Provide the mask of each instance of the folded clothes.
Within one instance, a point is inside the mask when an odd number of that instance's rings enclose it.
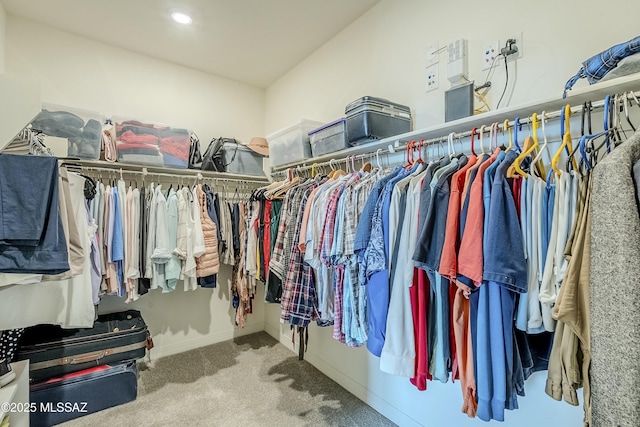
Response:
[[[154,135],[150,134],[137,134],[130,130],[128,130],[118,135],[117,140],[126,143],[132,143],[145,144],[151,146],[158,147],[158,137]]]
[[[158,145],[162,153],[166,153],[181,159],[187,160],[189,155],[190,141],[188,134],[185,136],[174,136],[161,138]]]
[[[162,138],[169,137],[184,136],[189,137],[190,133],[188,130],[179,128],[172,128],[168,129],[159,131],[159,136]]]
[[[118,142],[116,145],[116,150],[120,151],[135,150],[141,150],[146,153],[148,152],[157,155],[161,154],[159,149],[157,145],[147,144],[139,142]]]
[[[83,119],[74,114],[63,111],[49,111],[44,109],[32,123],[32,128],[50,136],[66,138],[75,137],[80,137],[85,123]]]
[[[118,152],[128,154],[137,154],[153,156],[162,156],[161,152],[159,151],[157,147],[141,146],[134,144],[122,144],[118,146]]]
[[[163,152],[162,154],[164,159],[164,166],[168,167],[181,168],[187,168],[188,164],[188,163],[187,159],[178,158],[167,153]]]
[[[149,155],[124,153],[118,152],[118,160],[119,162],[140,164],[154,166],[164,166],[164,160],[161,154],[155,155],[157,156]]]
[[[128,126],[123,126],[117,129],[118,133],[119,134],[127,132],[132,132],[138,135],[144,135],[149,134],[158,137],[162,131],[158,129],[146,127],[127,125]]]

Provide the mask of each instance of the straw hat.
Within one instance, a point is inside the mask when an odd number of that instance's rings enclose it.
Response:
[[[250,142],[250,143],[245,146],[256,153],[263,156],[269,156],[269,146],[267,141],[265,138],[257,137],[253,137]]]

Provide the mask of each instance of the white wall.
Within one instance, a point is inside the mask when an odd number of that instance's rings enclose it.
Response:
[[[42,82],[42,102],[75,107],[114,116],[122,116],[192,128],[198,135],[205,149],[212,136],[236,137],[247,142],[254,136],[262,136],[264,121],[264,90],[111,46],[9,15],[7,21],[6,73],[21,74]]]
[[[364,15],[267,89],[265,131],[270,132],[305,118],[328,122],[344,115],[344,105],[364,95],[383,97],[412,106],[416,129],[441,124],[444,118],[444,89],[449,87],[446,78],[446,52],[440,56],[440,90],[425,94],[425,48],[436,39],[442,45],[459,38],[468,38],[470,57],[470,78],[481,84],[487,74],[481,71],[479,52],[486,43],[522,31],[524,35],[524,56],[516,64],[510,63],[510,74],[518,76],[509,105],[524,104],[541,98],[560,97],[566,81],[578,71],[582,61],[614,44],[628,40],[637,35],[637,30],[628,26],[609,26],[606,31],[587,31],[602,24],[601,4],[595,1],[582,2],[578,8],[561,2],[545,0],[526,10],[523,3],[500,0],[481,2],[462,2],[470,8],[463,12],[460,2],[439,2],[415,0],[383,0]],[[459,426],[485,425],[479,420],[471,420],[460,413],[461,397],[459,384],[429,384],[427,392],[419,392],[405,379],[379,372],[379,360],[364,349],[351,349],[331,339],[331,330],[311,326],[307,360],[376,409],[400,425]],[[521,409],[506,414],[506,425],[523,426],[582,426],[583,409],[554,401],[543,392],[547,373],[538,373],[527,382],[527,397],[519,400]],[[265,318],[265,330],[291,349],[291,334],[288,327],[279,325],[279,307],[267,306]],[[640,4],[619,0],[607,2],[607,10],[631,16],[640,12]],[[495,105],[504,85],[504,64],[494,72],[490,101]]]
[[[213,136],[235,136],[247,142],[251,136],[263,134],[264,91],[214,76],[110,46],[8,15],[7,25],[6,73],[22,75],[41,82],[43,102],[64,105],[102,113],[167,123],[192,128],[200,137],[204,147]],[[101,311],[131,308],[140,309],[153,334],[156,347],[152,353],[153,357],[175,353],[263,329],[264,315],[262,304],[257,302],[245,328],[241,330],[234,326],[229,294],[230,267],[223,267],[217,290],[201,289],[188,293],[180,291],[164,295],[157,291],[143,297],[137,302],[126,306],[118,297],[108,297],[103,300]],[[264,297],[261,289],[256,301],[262,301]]]

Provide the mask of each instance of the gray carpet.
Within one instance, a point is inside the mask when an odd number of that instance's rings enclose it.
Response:
[[[64,423],[64,427],[83,426],[244,426],[393,426],[394,424],[320,372],[306,361],[298,361],[297,356],[266,333],[261,332],[146,363],[139,363],[138,396],[136,401]]]

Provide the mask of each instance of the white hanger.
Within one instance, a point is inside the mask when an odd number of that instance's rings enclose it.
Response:
[[[480,129],[480,138],[479,138],[481,153],[482,155],[486,154],[483,143],[483,137],[486,126],[484,125],[482,125]]]
[[[533,165],[534,165],[540,160],[548,145],[548,141],[547,136],[545,131],[546,115],[546,111],[542,111],[541,116],[541,128],[543,136],[543,144],[538,153],[531,163]],[[550,158],[549,161],[550,163]],[[536,168],[531,168],[534,169]]]

